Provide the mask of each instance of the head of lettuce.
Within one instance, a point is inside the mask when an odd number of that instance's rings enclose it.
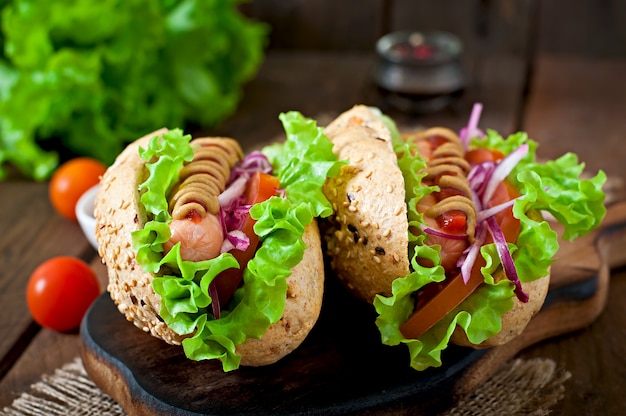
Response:
[[[195,0],[176,0],[80,1],[14,0],[0,3],[0,179],[8,174],[7,166],[13,166],[24,176],[38,180],[45,180],[58,164],[59,154],[90,156],[109,164],[128,142],[152,131],[155,126],[180,126],[187,121],[209,128],[233,113],[240,99],[242,84],[254,76],[262,59],[268,31],[266,26],[244,18],[237,10],[237,1],[222,2]]]

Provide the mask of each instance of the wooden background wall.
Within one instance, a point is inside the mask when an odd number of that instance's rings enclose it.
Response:
[[[626,1],[620,0],[256,0],[244,6],[245,13],[272,25],[270,47],[276,49],[354,50],[360,51],[373,50],[376,38],[389,31],[404,29],[430,30],[437,29],[455,33],[463,40],[466,52],[472,54],[487,49],[492,53],[526,54],[530,51],[571,54],[600,57],[615,57],[626,56]]]

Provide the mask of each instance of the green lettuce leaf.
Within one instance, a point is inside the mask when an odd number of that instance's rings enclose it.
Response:
[[[440,265],[439,246],[426,247],[422,244],[425,237],[410,232],[417,229],[424,219],[415,210],[416,202],[433,189],[421,185],[421,177],[415,173],[424,162],[418,158],[408,158],[412,146],[396,140],[395,150],[398,155],[398,163],[405,177],[407,199],[411,266],[413,271],[408,275],[393,282],[391,297],[377,296],[373,302],[379,316],[375,322],[380,330],[382,342],[388,345],[407,344],[411,367],[418,370],[442,366],[441,352],[447,348],[451,336],[457,325],[462,327],[471,343],[478,344],[501,331],[502,316],[514,306],[514,285],[506,279],[496,283],[493,275],[500,268],[500,260],[493,244],[483,246],[480,251],[487,264],[481,269],[485,283],[445,317],[418,339],[406,339],[398,329],[414,311],[414,293],[428,283],[444,281],[444,273]],[[584,235],[598,226],[606,212],[602,188],[607,176],[601,171],[592,179],[580,179],[584,167],[573,154],[567,154],[556,160],[542,164],[536,162],[537,143],[529,139],[525,133],[518,133],[503,139],[497,132],[490,130],[484,139],[474,139],[471,146],[498,149],[507,155],[524,143],[529,144],[529,152],[507,178],[514,183],[524,196],[514,202],[513,215],[520,220],[521,228],[516,244],[508,244],[521,281],[532,281],[546,276],[558,250],[558,237],[547,222],[530,213],[538,211],[547,211],[565,226],[564,238],[571,239]],[[416,261],[417,255],[430,259],[437,266],[430,268],[421,267]]]
[[[245,18],[238,10],[239,1],[166,0],[80,1],[13,0],[1,2],[0,41],[0,176],[6,174],[5,165],[14,165],[26,176],[39,180],[46,179],[58,164],[59,156],[51,148],[63,153],[90,156],[110,164],[127,143],[152,131],[157,126],[180,126],[188,122],[207,128],[214,126],[233,113],[242,95],[242,85],[254,76],[262,60],[269,27]]]
[[[224,253],[214,259],[198,262],[182,261],[179,243],[164,256],[163,244],[170,237],[169,224],[171,217],[167,210],[167,195],[178,179],[178,173],[185,162],[192,157],[189,136],[183,136],[181,130],[174,130],[160,137],[152,139],[148,148],[140,151],[140,156],[145,159],[149,175],[140,187],[142,203],[152,218],[143,229],[133,233],[133,247],[137,252],[137,259],[144,269],[157,275],[153,282],[153,288],[162,298],[160,314],[169,328],[181,335],[189,335],[181,342],[186,356],[193,360],[219,359],[225,372],[238,368],[241,357],[236,354],[236,346],[249,338],[260,338],[270,326],[281,318],[285,305],[287,286],[286,279],[291,275],[291,269],[301,261],[306,247],[302,239],[305,227],[316,217],[324,217],[332,214],[332,207],[320,190],[327,177],[337,175],[341,166],[332,150],[332,145],[315,122],[295,112],[280,115],[287,137],[286,143],[273,145],[264,149],[285,194],[285,198],[276,196],[251,207],[250,214],[256,221],[254,229],[262,244],[243,272],[243,284],[235,293],[228,305],[224,305],[219,320],[213,316],[208,286],[222,270],[241,267],[230,253]]]

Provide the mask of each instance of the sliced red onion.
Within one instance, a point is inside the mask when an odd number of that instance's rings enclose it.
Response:
[[[474,137],[483,137],[484,133],[477,127],[479,122],[482,110],[483,107],[481,103],[475,103],[472,109],[469,121],[467,126],[461,129],[459,133],[459,137],[465,148],[467,148],[469,144],[470,139]]]
[[[519,300],[524,303],[528,302],[529,296],[524,292],[520,281],[517,272],[514,262],[505,237],[500,227],[494,217],[488,217],[485,221],[496,246],[497,251],[506,276],[515,286],[514,292]]]
[[[265,155],[259,151],[254,151],[249,154],[241,161],[231,169],[230,181],[234,181],[241,175],[257,172],[261,172],[271,174],[273,169],[271,164]]]
[[[489,161],[473,166],[468,175],[468,180],[471,188],[476,199],[480,199],[481,201],[481,207],[482,205],[482,198],[479,197],[484,194],[486,187],[496,168],[496,163]]]
[[[248,181],[250,177],[249,175],[241,175],[233,182],[217,197],[221,207],[227,209],[233,205],[234,201],[244,194],[246,187]]]
[[[467,238],[467,234],[453,234],[438,230],[435,229],[430,227],[423,227],[423,231],[427,234],[431,235],[448,239],[457,240],[463,240]]]
[[[479,222],[485,221],[488,218],[493,216],[498,213],[507,209],[513,205],[516,199],[520,198],[518,197],[508,201],[489,208],[478,211],[477,214],[476,221]]]
[[[504,158],[501,162],[497,164],[489,179],[484,192],[481,197],[483,205],[487,205],[494,193],[497,187],[511,172],[517,164],[528,152],[529,148],[527,144],[523,144]]]
[[[485,241],[487,231],[484,223],[480,223],[477,225],[474,243],[465,250],[464,256],[461,257],[457,263],[461,270],[461,274],[464,282],[466,285],[469,281],[473,267],[480,252],[480,249]]]
[[[241,230],[233,230],[228,232],[225,236],[221,249],[221,253],[228,252],[233,249],[244,251],[249,247],[250,243],[249,237]]]
[[[216,320],[221,318],[220,317],[220,310],[221,310],[218,293],[216,287],[215,282],[211,282],[209,285],[209,296],[211,297],[212,303],[211,301],[212,311],[214,316]]]

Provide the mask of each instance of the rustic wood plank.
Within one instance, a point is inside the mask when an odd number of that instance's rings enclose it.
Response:
[[[3,237],[0,241],[0,271],[0,304],[3,308],[3,318],[0,324],[0,364],[0,379],[10,366],[13,358],[6,355],[18,354],[21,347],[18,342],[21,336],[29,337],[33,333],[32,322],[25,300],[25,290],[30,275],[39,264],[49,258],[60,255],[83,256],[90,248],[78,225],[61,217],[53,211],[47,196],[47,183],[21,182],[2,183],[3,195],[9,196],[1,199],[0,210],[3,214],[0,221]]]
[[[572,54],[589,57],[625,57],[626,35],[626,27],[624,23],[626,16],[626,3],[622,1],[608,1],[598,2],[582,0],[551,0],[553,1],[539,1],[540,17],[538,31],[538,50],[545,53]]]
[[[626,414],[626,402],[623,398],[626,375],[626,357],[623,352],[626,344],[626,330],[624,324],[623,294],[626,293],[626,271],[622,269],[612,273],[607,303],[604,311],[594,323],[584,329],[528,349],[521,356],[522,358],[549,357],[554,360],[560,369],[569,371],[572,375],[572,379],[565,383],[565,397],[552,408],[553,414],[564,415],[583,414],[604,414],[609,415]]]
[[[251,2],[242,6],[242,10],[249,16],[269,24],[272,28],[269,38],[271,48],[281,49],[318,50],[372,50],[375,41],[380,36],[383,13],[384,1],[378,0],[367,0],[361,1],[357,4],[349,1],[296,1],[264,0]]]
[[[373,53],[357,53],[300,51],[296,52],[270,51],[267,56],[255,80],[246,86],[243,98],[236,115],[208,134],[222,134],[231,136],[239,140],[246,151],[263,146],[284,134],[277,116],[282,112],[296,110],[308,117],[326,119],[343,111],[360,102],[366,91],[372,88],[375,59]]]
[[[41,329],[34,339],[15,363],[5,377],[0,380],[0,408],[10,404],[21,393],[28,390],[30,385],[40,380],[43,374],[51,374],[56,369],[69,362],[80,355],[80,342],[77,330],[72,333],[60,333],[46,329]],[[97,257],[90,264],[98,276],[102,287],[106,287],[106,268]]]
[[[294,110],[302,112],[306,116],[316,118],[320,125],[324,125],[339,113],[357,104],[378,106],[386,112],[403,128],[437,126],[444,126],[457,130],[461,128],[468,119],[474,102],[482,102],[484,106],[481,126],[495,129],[505,134],[515,133],[519,121],[525,84],[526,68],[523,58],[507,55],[499,55],[481,60],[468,68],[469,84],[466,92],[456,105],[431,114],[410,114],[386,105],[384,97],[375,86],[374,77],[378,59],[373,53],[297,52],[270,51],[256,79],[246,86],[242,102],[236,114],[216,129],[202,133],[232,136],[241,142],[246,151],[260,147],[281,137],[283,133],[278,117],[279,112]]]
[[[626,148],[623,144],[626,133],[626,122],[624,118],[626,111],[626,83],[622,80],[626,70],[626,59],[589,59],[580,57],[544,54],[539,56],[536,63],[535,74],[524,122],[524,128],[530,136],[544,145],[539,148],[539,155],[549,158],[557,157],[568,151],[576,152],[590,171],[604,170],[611,177],[618,181],[626,178]]]
[[[626,175],[624,138],[626,134],[626,126],[623,115],[626,111],[626,103],[623,99],[626,91],[622,78],[626,70],[626,60],[602,59],[592,59],[570,56],[542,54],[538,57],[523,127],[540,143],[539,154],[545,157],[556,157],[567,151],[575,151],[591,171],[602,168],[613,178],[620,180]],[[555,360],[559,368],[569,371],[573,378],[565,384],[565,397],[552,409],[557,414],[580,414],[583,408],[585,414],[625,414],[626,404],[623,399],[623,381],[626,377],[626,359],[623,352],[626,341],[623,307],[623,295],[626,290],[626,271],[622,268],[612,272],[606,308],[597,320],[586,329],[528,349],[522,354],[522,358],[539,357],[550,357]],[[622,253],[625,241],[621,241],[617,246]],[[579,263],[584,263],[585,259],[581,258]]]

